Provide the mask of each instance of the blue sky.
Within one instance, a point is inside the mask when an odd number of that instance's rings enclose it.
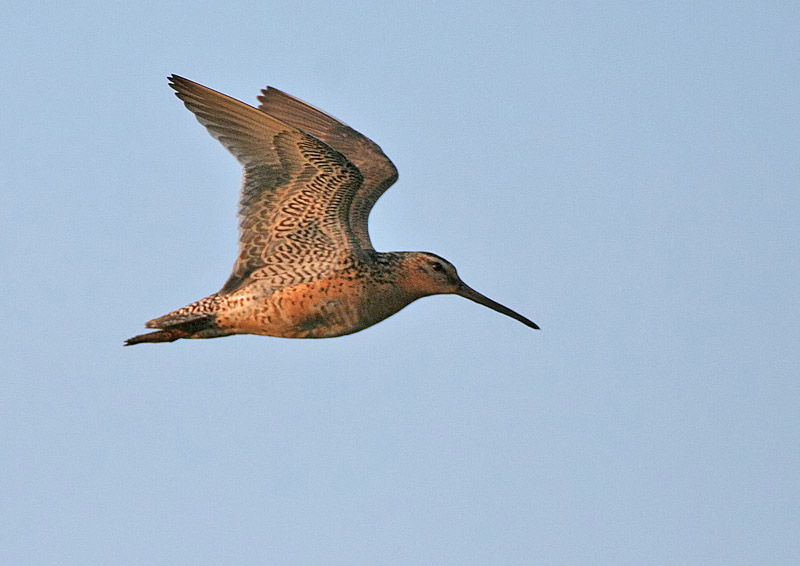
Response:
[[[797,564],[800,559],[800,398],[797,312],[800,305],[799,10],[795,3],[314,3],[11,3],[3,6],[0,212],[3,270],[2,330],[0,564],[286,564]],[[372,240],[380,250],[430,250],[452,261],[468,284],[540,323],[541,333],[458,297],[425,298],[371,329],[348,337],[307,342],[248,336],[122,348],[123,339],[143,331],[143,322],[218,290],[235,260],[238,165],[173,96],[165,77],[175,72],[250,103],[270,83],[338,116],[379,143],[400,169],[400,180],[378,203],[371,217]]]

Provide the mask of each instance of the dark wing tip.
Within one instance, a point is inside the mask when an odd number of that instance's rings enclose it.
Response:
[[[277,92],[280,94],[286,94],[272,86],[268,86],[262,89],[261,89],[260,93],[257,97],[258,102],[264,104],[267,99],[270,95],[271,92]]]
[[[174,74],[168,77],[170,87],[174,90],[176,95],[183,100],[183,96],[191,93],[192,89],[196,92],[208,87],[204,87],[195,82],[178,75]]]
[[[169,82],[169,86],[176,90],[178,89],[180,85],[185,84],[189,81],[181,76],[174,74],[167,77]]]

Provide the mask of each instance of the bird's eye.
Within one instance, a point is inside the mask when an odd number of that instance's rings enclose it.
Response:
[[[444,269],[443,265],[439,262],[435,261],[431,263],[431,268],[435,271],[440,272],[444,270]]]

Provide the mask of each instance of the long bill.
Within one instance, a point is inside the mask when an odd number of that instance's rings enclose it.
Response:
[[[539,329],[538,325],[525,317],[505,306],[487,297],[476,291],[462,282],[456,292],[459,295],[514,319],[533,329]]]

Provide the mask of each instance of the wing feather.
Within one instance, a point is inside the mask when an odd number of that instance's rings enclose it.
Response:
[[[313,135],[239,101],[184,78],[172,75],[170,84],[185,105],[207,129],[243,166],[243,183],[239,209],[240,221],[239,254],[231,276],[222,289],[222,293],[232,293],[252,276],[273,277],[286,281],[286,274],[294,272],[305,278],[320,276],[335,265],[343,255],[361,249],[349,222],[352,202],[364,179],[358,168],[340,153]]]
[[[334,117],[309,104],[273,87],[267,87],[258,98],[260,110],[318,138],[348,158],[362,173],[364,181],[354,197],[349,214],[350,223],[362,249],[373,249],[368,232],[368,215],[379,198],[398,178],[397,169],[376,143]]]

